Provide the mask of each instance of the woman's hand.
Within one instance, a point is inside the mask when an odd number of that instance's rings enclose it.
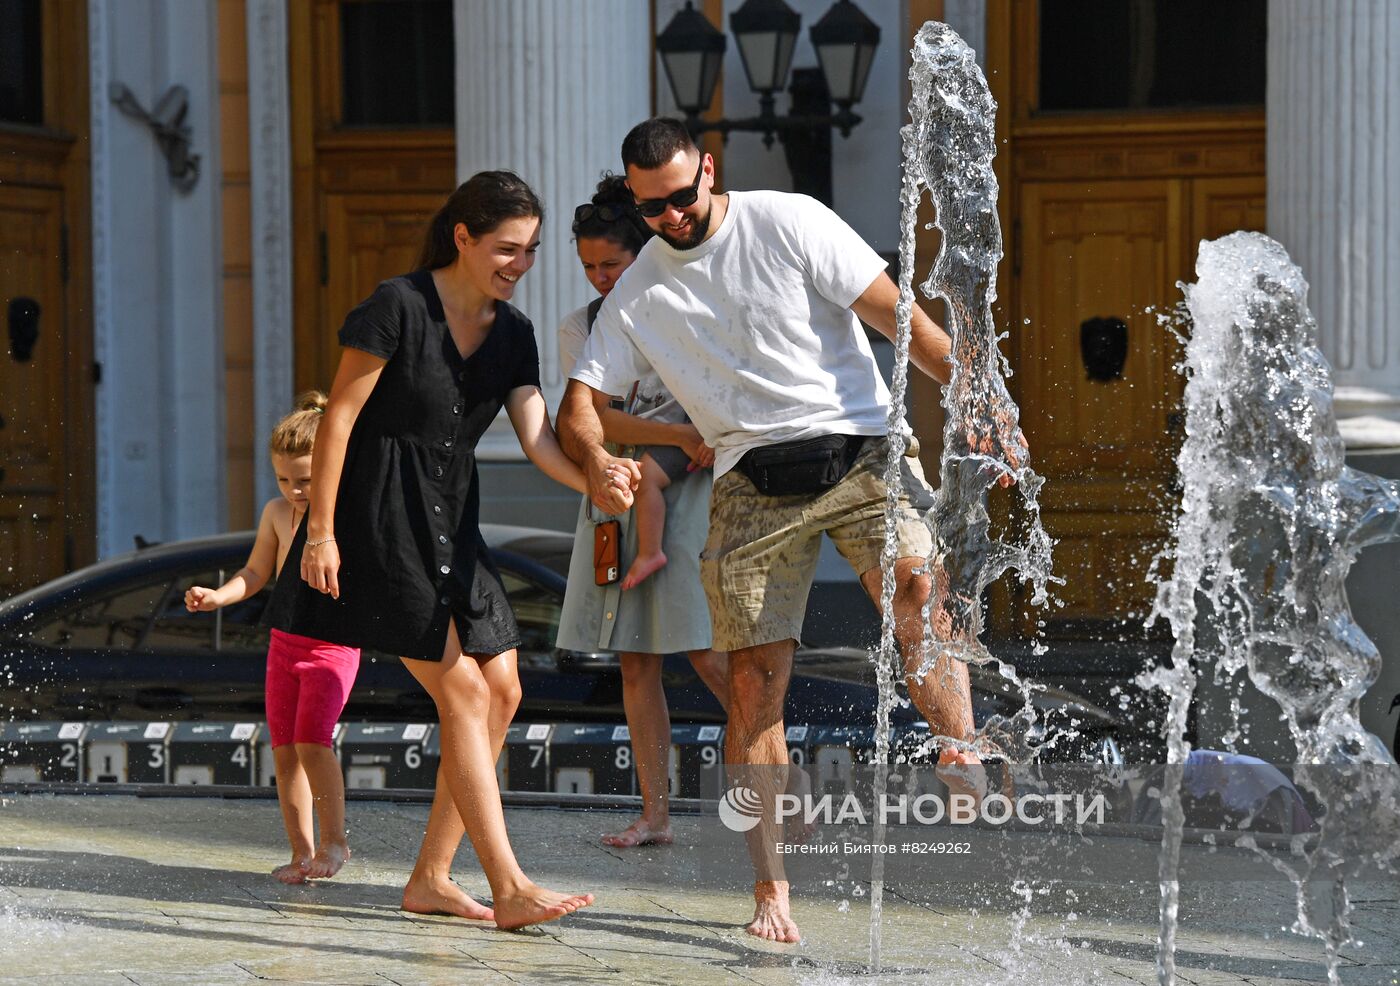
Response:
[[[301,577],[315,590],[328,594],[334,599],[339,599],[338,572],[340,560],[335,540],[323,541],[312,539],[321,542],[314,545],[308,543],[304,548],[301,564]]]
[[[185,593],[184,600],[188,612],[208,612],[219,608],[216,590],[200,586],[192,586]]]
[[[693,424],[685,423],[676,425],[676,445],[680,448],[690,457],[692,465],[691,471],[697,468],[707,468],[713,466],[715,455],[714,449],[706,444],[698,431]]]

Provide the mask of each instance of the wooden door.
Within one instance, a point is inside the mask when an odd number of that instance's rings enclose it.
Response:
[[[1070,182],[1027,182],[1021,188],[1021,313],[1028,322],[1021,331],[1019,358],[1023,425],[1039,469],[1047,480],[1041,500],[1046,530],[1056,539],[1055,570],[1066,581],[1060,592],[1064,607],[1052,613],[1052,628],[1081,635],[1142,616],[1153,595],[1144,576],[1165,532],[1169,489],[1174,471],[1176,406],[1181,384],[1174,370],[1177,345],[1155,316],[1175,304],[1184,251],[1183,182],[1170,180]],[[1126,327],[1126,356],[1115,374],[1091,353],[1095,344],[1122,331],[1113,322]]]
[[[411,0],[395,5],[367,4],[354,0],[311,0],[289,6],[294,239],[295,379],[298,388],[330,388],[340,357],[336,334],[350,308],[370,294],[379,281],[413,269],[428,220],[456,186],[455,135],[450,104],[438,97],[453,90],[451,46],[452,4],[447,0]],[[423,31],[438,31],[440,44],[422,61],[383,58],[383,50],[418,50]],[[393,99],[372,99],[375,93],[393,93]]]
[[[64,288],[59,260],[63,252],[63,194],[61,189],[0,184],[0,319],[4,319],[4,352],[0,359],[0,599],[62,573],[64,569],[67,504],[64,479],[65,413],[64,394],[66,366]]]
[[[370,194],[329,194],[325,196],[327,277],[322,337],[330,350],[325,356],[328,382],[333,377],[338,359],[336,352],[336,334],[349,310],[369,296],[380,281],[414,269],[428,222],[442,202],[442,194]]]
[[[1237,230],[1264,231],[1266,224],[1266,183],[1263,175],[1199,179],[1191,180],[1190,237],[1186,264],[1187,280],[1194,280],[1196,253],[1201,240],[1217,238]]]
[[[93,412],[93,381],[98,369],[92,361],[89,231],[88,102],[86,5],[54,0],[8,0],[0,5],[0,35],[14,38],[9,88],[0,101],[0,599],[90,561],[95,554]]]

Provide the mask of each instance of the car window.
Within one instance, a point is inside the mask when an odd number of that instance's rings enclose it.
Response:
[[[259,624],[272,594],[271,583],[252,597],[225,607],[221,612],[219,649],[231,651],[247,651],[265,654],[269,644],[269,629]]]
[[[168,651],[173,650],[213,651],[216,618],[214,613],[191,613],[184,606],[184,593],[193,585],[216,587],[222,584],[225,574],[221,569],[198,571],[176,577],[172,590],[161,603],[140,646],[144,650]]]
[[[535,584],[510,571],[501,571],[501,577],[521,634],[519,660],[524,663],[534,660],[546,659],[552,664],[560,617],[562,601],[556,593]]]
[[[163,575],[158,581],[127,588],[82,604],[30,633],[29,638],[38,643],[57,648],[129,648],[141,637],[156,606],[164,596],[169,578]]]

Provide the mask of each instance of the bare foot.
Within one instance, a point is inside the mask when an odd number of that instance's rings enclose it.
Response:
[[[307,879],[304,868],[310,865],[311,859],[309,855],[301,856],[294,854],[290,862],[271,871],[272,875],[281,882],[288,885],[303,884]]]
[[[952,747],[944,747],[939,754],[939,759],[935,774],[948,787],[950,795],[970,795],[974,800],[974,806],[980,808],[981,803],[987,792],[986,770],[977,754],[967,751],[958,750]]]
[[[493,900],[496,926],[503,930],[512,930],[534,924],[555,920],[589,905],[595,900],[593,894],[564,895],[527,883],[520,892]]]
[[[654,826],[643,817],[621,832],[604,834],[601,839],[602,843],[611,847],[626,848],[648,845],[669,845],[673,843],[673,837],[669,824]]]
[[[351,854],[347,844],[343,842],[333,842],[321,845],[308,864],[303,864],[302,871],[307,878],[329,878],[335,876],[349,859]]]
[[[494,920],[494,913],[492,909],[481,904],[468,895],[463,889],[448,879],[438,881],[411,877],[404,890],[401,908],[405,911],[419,914],[456,916],[470,920],[489,921]]]
[[[622,590],[628,590],[635,587],[651,575],[666,565],[668,560],[664,552],[658,551],[654,554],[636,557],[625,576],[621,584]]]
[[[756,883],[754,893],[756,904],[754,919],[745,929],[749,934],[762,939],[785,943],[796,943],[801,941],[798,928],[791,918],[788,895],[788,883],[784,881],[761,881]]]

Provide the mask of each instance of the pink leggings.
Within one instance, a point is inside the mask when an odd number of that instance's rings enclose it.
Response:
[[[359,649],[330,643],[273,629],[271,633],[266,675],[266,715],[272,747],[294,742],[331,746],[335,724],[346,704],[357,673],[360,656]]]

